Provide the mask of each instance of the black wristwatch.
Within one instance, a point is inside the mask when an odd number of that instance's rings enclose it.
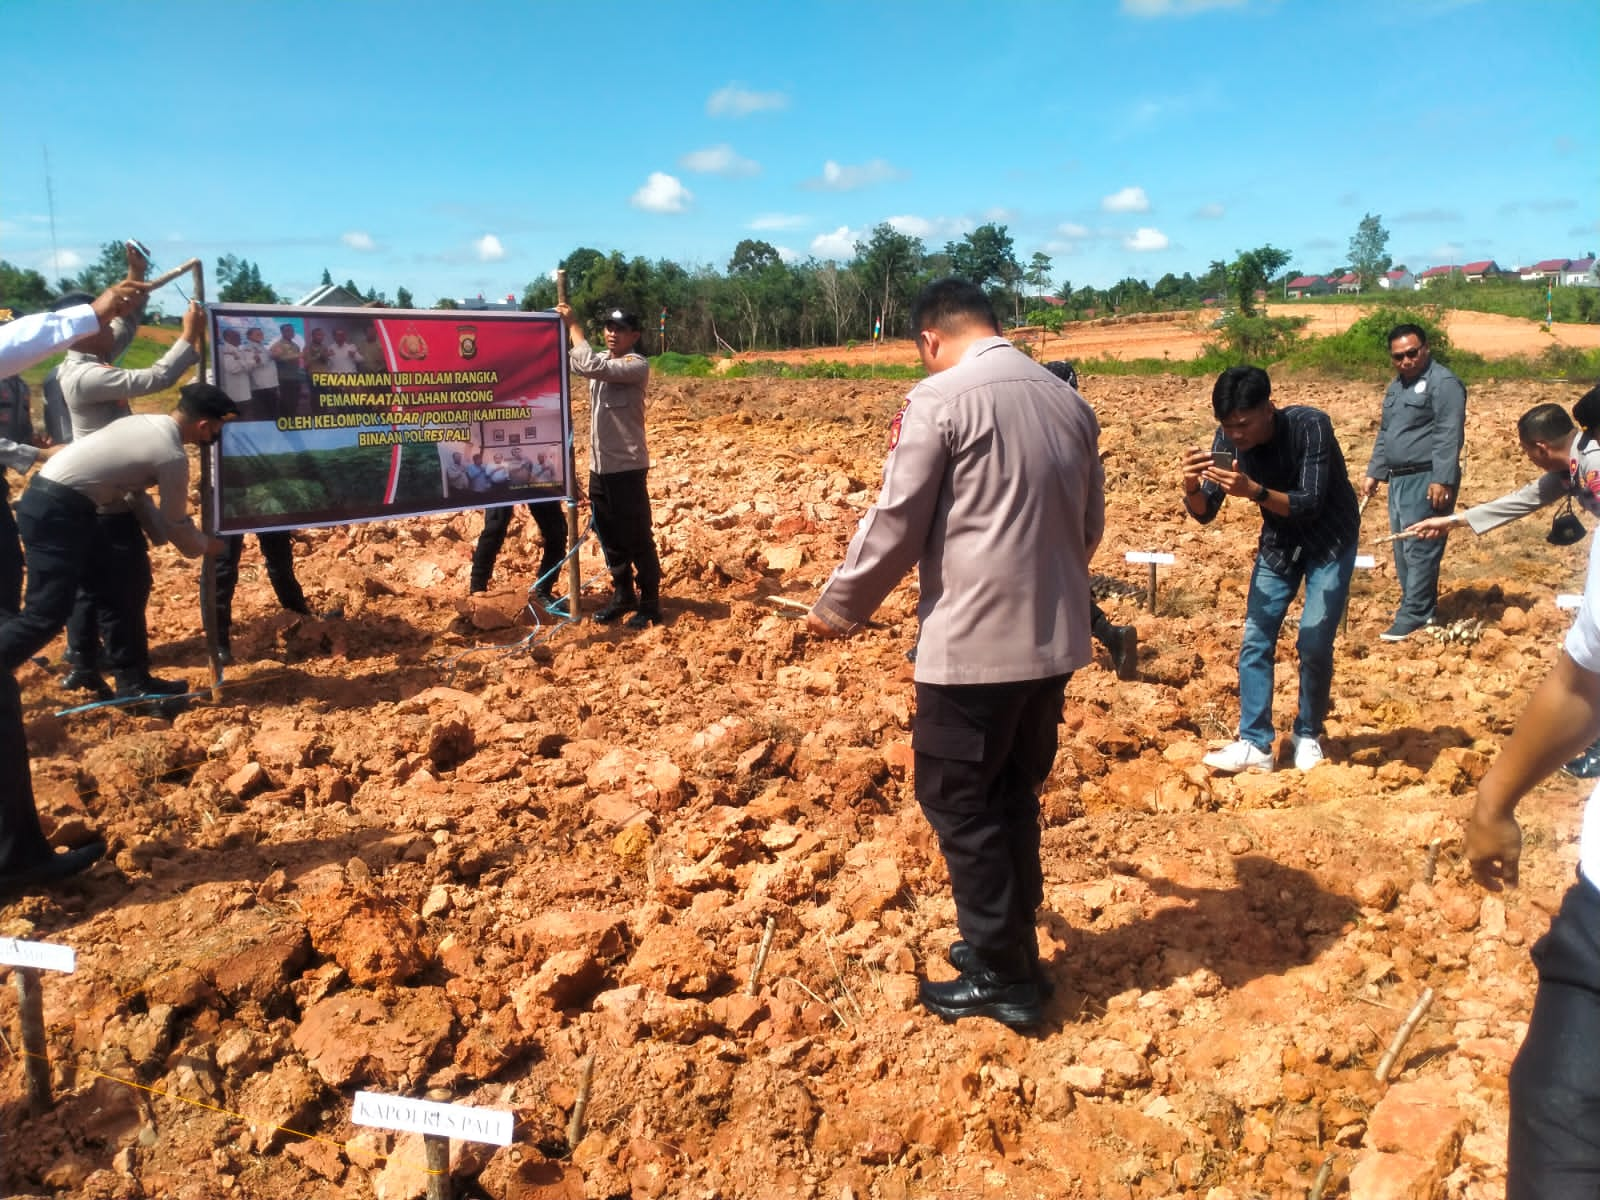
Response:
[[[1269,495],[1269,489],[1264,485],[1258,483],[1258,491],[1253,499],[1255,503],[1260,504],[1266,501]]]

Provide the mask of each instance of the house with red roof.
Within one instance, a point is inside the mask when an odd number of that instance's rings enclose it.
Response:
[[[1416,284],[1418,288],[1425,288],[1438,281],[1447,278],[1457,270],[1453,265],[1430,267],[1416,276]]]
[[[1327,294],[1333,290],[1333,284],[1326,277],[1310,275],[1302,275],[1288,282],[1285,289],[1285,295],[1289,298],[1302,298],[1306,296]]]
[[[1466,264],[1461,269],[1464,280],[1468,282],[1481,282],[1488,278],[1498,278],[1506,273],[1492,260],[1482,260]]]
[[[1417,284],[1416,277],[1408,270],[1402,266],[1388,271],[1378,280],[1379,289],[1398,291],[1416,290]]]
[[[1332,280],[1336,292],[1340,294],[1357,294],[1360,290],[1360,276],[1354,272],[1346,272]]]
[[[1519,277],[1525,281],[1531,281],[1545,279],[1556,279],[1570,264],[1571,260],[1564,258],[1555,258],[1542,261],[1530,267],[1521,268],[1518,273]]]

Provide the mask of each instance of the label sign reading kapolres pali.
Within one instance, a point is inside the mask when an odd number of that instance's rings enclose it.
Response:
[[[75,950],[67,946],[0,937],[0,965],[49,970],[72,974],[75,970]]]
[[[351,1118],[354,1123],[388,1129],[506,1146],[511,1144],[514,1125],[513,1114],[506,1111],[477,1108],[383,1095],[362,1091],[355,1094]]]
[[[567,497],[571,491],[569,472],[571,432],[565,332],[558,316],[548,313],[410,311],[222,304],[209,306],[214,379],[240,408],[240,417],[227,423],[216,451],[213,493],[206,498],[217,532],[230,533],[348,523]]]

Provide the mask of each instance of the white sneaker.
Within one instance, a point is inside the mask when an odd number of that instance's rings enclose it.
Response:
[[[1270,773],[1275,769],[1272,754],[1261,750],[1245,740],[1239,740],[1204,756],[1203,764],[1216,771],[1229,774],[1244,772]]]
[[[1302,737],[1292,734],[1294,767],[1299,771],[1309,771],[1326,760],[1318,737]]]

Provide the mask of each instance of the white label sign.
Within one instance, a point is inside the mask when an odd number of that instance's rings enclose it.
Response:
[[[1355,568],[1374,569],[1376,564],[1375,556],[1370,555],[1357,555],[1354,560]]]
[[[357,1124],[504,1146],[511,1145],[514,1123],[513,1114],[507,1111],[479,1108],[384,1095],[362,1091],[355,1094],[351,1120]]]
[[[73,973],[75,969],[75,949],[65,946],[0,937],[0,965],[50,970],[65,973]]]
[[[1165,565],[1172,565],[1175,561],[1175,556],[1171,553],[1130,551],[1125,553],[1125,561],[1132,563],[1149,563]]]
[[[1555,598],[1556,605],[1562,609],[1575,610],[1581,606],[1583,598],[1581,594],[1558,594]]]

